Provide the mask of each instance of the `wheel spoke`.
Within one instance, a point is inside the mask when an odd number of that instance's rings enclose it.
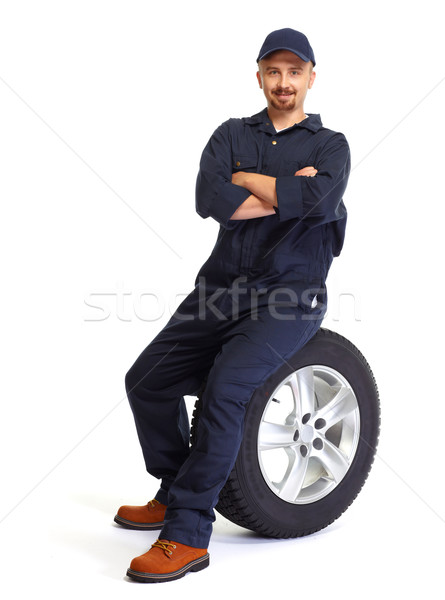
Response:
[[[331,427],[345,418],[349,414],[357,408],[357,401],[352,391],[348,387],[342,386],[332,400],[316,413],[316,419],[325,419],[326,425],[325,430]]]
[[[301,420],[305,414],[312,414],[314,410],[314,381],[313,368],[309,366],[298,370],[298,371],[293,374],[289,380],[289,384],[291,388],[295,405],[295,415],[297,420],[301,422]]]
[[[287,451],[289,462],[286,472],[281,482],[276,484],[279,490],[279,497],[285,501],[292,502],[296,500],[300,493],[305,479],[309,460],[309,456],[303,457],[297,449],[298,448],[292,448]]]
[[[350,465],[349,461],[341,451],[333,444],[326,439],[323,439],[323,450],[317,455],[324,467],[332,477],[337,484],[345,475]]]
[[[286,447],[294,443],[293,436],[294,436],[295,428],[283,425],[263,421],[260,426],[259,431],[259,450],[262,451]]]

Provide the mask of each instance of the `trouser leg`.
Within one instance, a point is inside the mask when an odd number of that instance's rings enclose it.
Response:
[[[302,347],[319,328],[322,320],[306,320],[302,311],[298,308],[287,309],[288,319],[279,320],[267,311],[260,312],[257,320],[247,319],[234,322],[223,337],[223,345],[209,373],[197,435],[197,441],[189,456],[180,469],[169,490],[165,524],[160,537],[200,548],[207,548],[215,516],[213,510],[218,500],[218,496],[234,465],[242,439],[245,411],[253,392],[290,356]]]
[[[182,320],[176,316],[172,318],[166,326],[158,335],[142,352],[126,375],[125,384],[147,470],[153,476],[163,481],[155,499],[167,505],[167,493],[180,468],[189,456],[189,420],[183,396],[195,394],[209,369],[219,348],[213,332],[212,324],[208,321],[198,321]],[[193,297],[188,299],[188,304],[193,303]]]

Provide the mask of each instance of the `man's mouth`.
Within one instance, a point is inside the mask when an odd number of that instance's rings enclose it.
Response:
[[[294,94],[294,92],[288,91],[275,91],[274,93],[278,98],[282,99],[286,99],[290,97]]]

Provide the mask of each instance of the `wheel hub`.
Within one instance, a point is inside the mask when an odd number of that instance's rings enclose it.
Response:
[[[314,430],[312,426],[308,425],[304,425],[301,430],[301,438],[302,442],[307,443],[308,443],[312,442],[314,435]]]

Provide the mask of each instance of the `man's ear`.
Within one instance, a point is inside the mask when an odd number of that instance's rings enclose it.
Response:
[[[314,71],[312,71],[310,77],[308,88],[309,89],[311,89],[313,85],[316,76],[316,72]]]
[[[262,87],[262,82],[260,73],[259,70],[256,74],[260,89],[264,89]]]

